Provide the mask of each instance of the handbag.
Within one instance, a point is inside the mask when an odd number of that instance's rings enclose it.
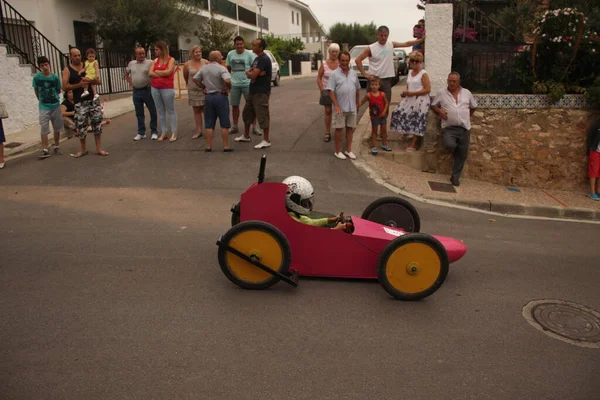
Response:
[[[8,118],[8,113],[5,104],[2,102],[0,102],[0,119],[4,119]]]

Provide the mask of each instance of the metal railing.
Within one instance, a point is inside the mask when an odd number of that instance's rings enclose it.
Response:
[[[20,56],[22,64],[30,64],[34,67],[39,70],[37,63],[37,58],[41,56],[47,57],[50,63],[51,70],[60,76],[62,70],[67,64],[67,57],[45,36],[30,22],[5,0],[0,0],[0,43],[7,45],[8,54],[15,54]]]
[[[475,5],[475,1],[471,0],[465,0],[457,2],[458,6],[454,7],[454,40],[463,43],[475,42],[498,43],[513,43],[517,42],[516,35],[504,27],[492,17]]]
[[[502,46],[494,48],[489,46],[461,46],[455,47],[452,62],[452,70],[458,72],[461,76],[461,85],[474,92],[497,93],[522,93],[532,86],[521,80],[519,72],[524,68],[528,68],[530,61],[530,53],[526,51],[528,47],[527,45],[516,45],[514,46]]]

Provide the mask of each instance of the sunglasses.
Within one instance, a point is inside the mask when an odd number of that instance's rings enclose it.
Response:
[[[421,61],[412,59],[411,58],[410,63],[421,63]]]

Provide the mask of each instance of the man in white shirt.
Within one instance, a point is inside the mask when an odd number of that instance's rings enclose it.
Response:
[[[397,42],[388,40],[389,34],[389,28],[386,26],[380,26],[378,29],[378,41],[368,46],[355,60],[357,68],[367,80],[371,80],[375,76],[380,77],[380,89],[385,93],[388,100],[391,99],[391,82],[396,73],[394,69],[394,48],[409,47],[424,42],[425,37],[420,39],[406,42]],[[364,68],[362,62],[365,58],[369,58],[369,69],[368,74]],[[389,105],[385,112],[384,117],[388,115]]]
[[[441,125],[443,133],[443,147],[452,154],[454,159],[454,163],[452,173],[450,180],[455,187],[460,185],[459,179],[468,155],[470,139],[470,132],[471,126],[470,117],[475,111],[477,105],[470,91],[460,86],[460,75],[456,72],[451,72],[448,77],[448,88],[438,92],[431,104],[432,110],[442,118]]]

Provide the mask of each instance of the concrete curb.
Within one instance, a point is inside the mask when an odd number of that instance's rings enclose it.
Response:
[[[499,202],[487,200],[448,199],[442,197],[419,195],[406,191],[389,183],[375,170],[368,165],[366,161],[359,159],[351,162],[371,179],[378,184],[385,187],[392,192],[416,201],[475,212],[479,212],[491,215],[514,218],[546,220],[550,219],[559,221],[585,223],[600,224],[600,211],[592,209],[558,207]],[[365,113],[359,122],[353,140],[353,149],[359,153],[364,138],[370,128],[369,119],[369,114]]]

